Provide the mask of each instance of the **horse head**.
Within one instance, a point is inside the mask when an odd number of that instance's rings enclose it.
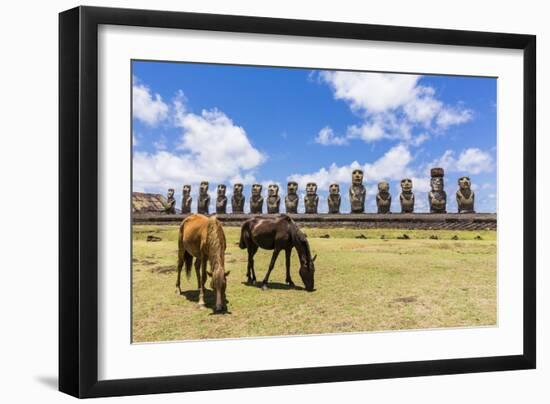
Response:
[[[312,292],[314,288],[315,261],[318,255],[315,255],[312,259],[309,243],[305,234],[298,230],[297,233],[297,240],[298,244],[297,248],[300,261],[300,266],[299,273],[302,280],[304,284],[306,290]]]
[[[214,312],[217,313],[222,313],[227,311],[226,289],[227,285],[227,277],[231,271],[225,271],[223,266],[219,266],[212,272],[208,272],[208,274],[211,278],[211,282],[210,287],[214,290],[216,297],[216,302]]]

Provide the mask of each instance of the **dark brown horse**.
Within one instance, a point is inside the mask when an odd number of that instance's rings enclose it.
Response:
[[[226,242],[225,235],[221,224],[215,216],[207,217],[200,214],[193,214],[182,221],[179,232],[178,241],[177,288],[181,295],[180,283],[182,266],[185,264],[187,279],[190,275],[193,257],[195,257],[195,264],[199,293],[198,305],[204,307],[205,284],[208,276],[212,277],[211,286],[216,295],[215,313],[227,310],[225,293],[227,283],[226,279],[230,271],[225,271],[224,258],[225,258]],[[207,261],[209,261],[211,270],[207,270]]]
[[[274,218],[255,217],[248,220],[242,225],[239,245],[241,249],[247,249],[248,253],[247,282],[253,284],[256,280],[254,265],[254,256],[259,248],[273,250],[273,254],[271,260],[268,270],[263,281],[263,288],[267,287],[269,277],[278,256],[281,250],[285,250],[286,260],[286,283],[293,287],[294,285],[290,275],[290,260],[292,249],[296,248],[300,263],[299,273],[307,291],[313,291],[314,287],[314,274],[315,270],[314,263],[316,256],[312,258],[309,243],[306,236],[289,216],[283,214]]]

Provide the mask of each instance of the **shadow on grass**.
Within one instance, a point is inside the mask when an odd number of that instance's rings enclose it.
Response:
[[[291,286],[285,283],[273,282],[268,282],[267,287],[267,289],[284,290],[305,290],[305,288],[297,285],[293,286]],[[260,289],[264,288],[263,287],[263,282],[258,282],[258,281],[253,284],[246,282],[248,281],[243,281],[242,284],[249,287],[254,287]]]
[[[205,289],[205,293],[204,298],[205,307],[211,310],[213,312],[210,314],[232,314],[227,310],[220,312],[215,312],[214,310],[216,302],[216,296],[213,290]],[[183,296],[188,300],[197,304],[199,300],[199,290],[188,290],[186,291],[182,291],[181,294]],[[230,303],[226,298],[226,304]]]

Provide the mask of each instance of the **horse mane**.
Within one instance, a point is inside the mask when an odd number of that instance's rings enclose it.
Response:
[[[220,264],[223,269],[224,265],[224,261],[226,246],[226,241],[224,232],[222,227],[216,216],[210,216],[208,219],[207,229],[206,246],[207,244],[208,258],[211,263],[212,269],[215,270]]]
[[[289,221],[290,232],[292,239],[293,243],[295,246],[300,259],[305,258],[307,265],[311,260],[311,253],[310,249],[309,242],[305,234],[301,231],[293,220],[289,217],[285,215]]]

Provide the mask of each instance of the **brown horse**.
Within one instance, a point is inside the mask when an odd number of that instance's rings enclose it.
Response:
[[[281,250],[285,250],[286,262],[286,283],[290,286],[295,287],[290,275],[290,260],[292,249],[296,248],[300,263],[299,273],[307,291],[313,291],[314,287],[314,276],[315,268],[314,263],[316,256],[312,258],[309,243],[306,236],[289,216],[283,214],[277,217],[271,218],[255,217],[247,220],[241,227],[241,233],[239,245],[241,249],[247,249],[248,253],[247,282],[253,284],[256,280],[254,265],[254,256],[259,248],[273,250],[271,261],[267,272],[263,281],[263,288],[267,287],[269,277],[278,256]]]
[[[225,235],[221,224],[215,216],[207,217],[200,214],[194,214],[185,218],[180,225],[178,240],[177,289],[181,295],[180,283],[182,266],[185,264],[187,279],[190,275],[193,257],[195,257],[195,269],[197,277],[199,296],[198,305],[204,307],[205,284],[208,274],[212,279],[210,284],[216,295],[215,313],[227,310],[225,293],[229,271],[225,272],[224,263],[226,244]],[[210,261],[210,271],[207,270],[207,261]]]

